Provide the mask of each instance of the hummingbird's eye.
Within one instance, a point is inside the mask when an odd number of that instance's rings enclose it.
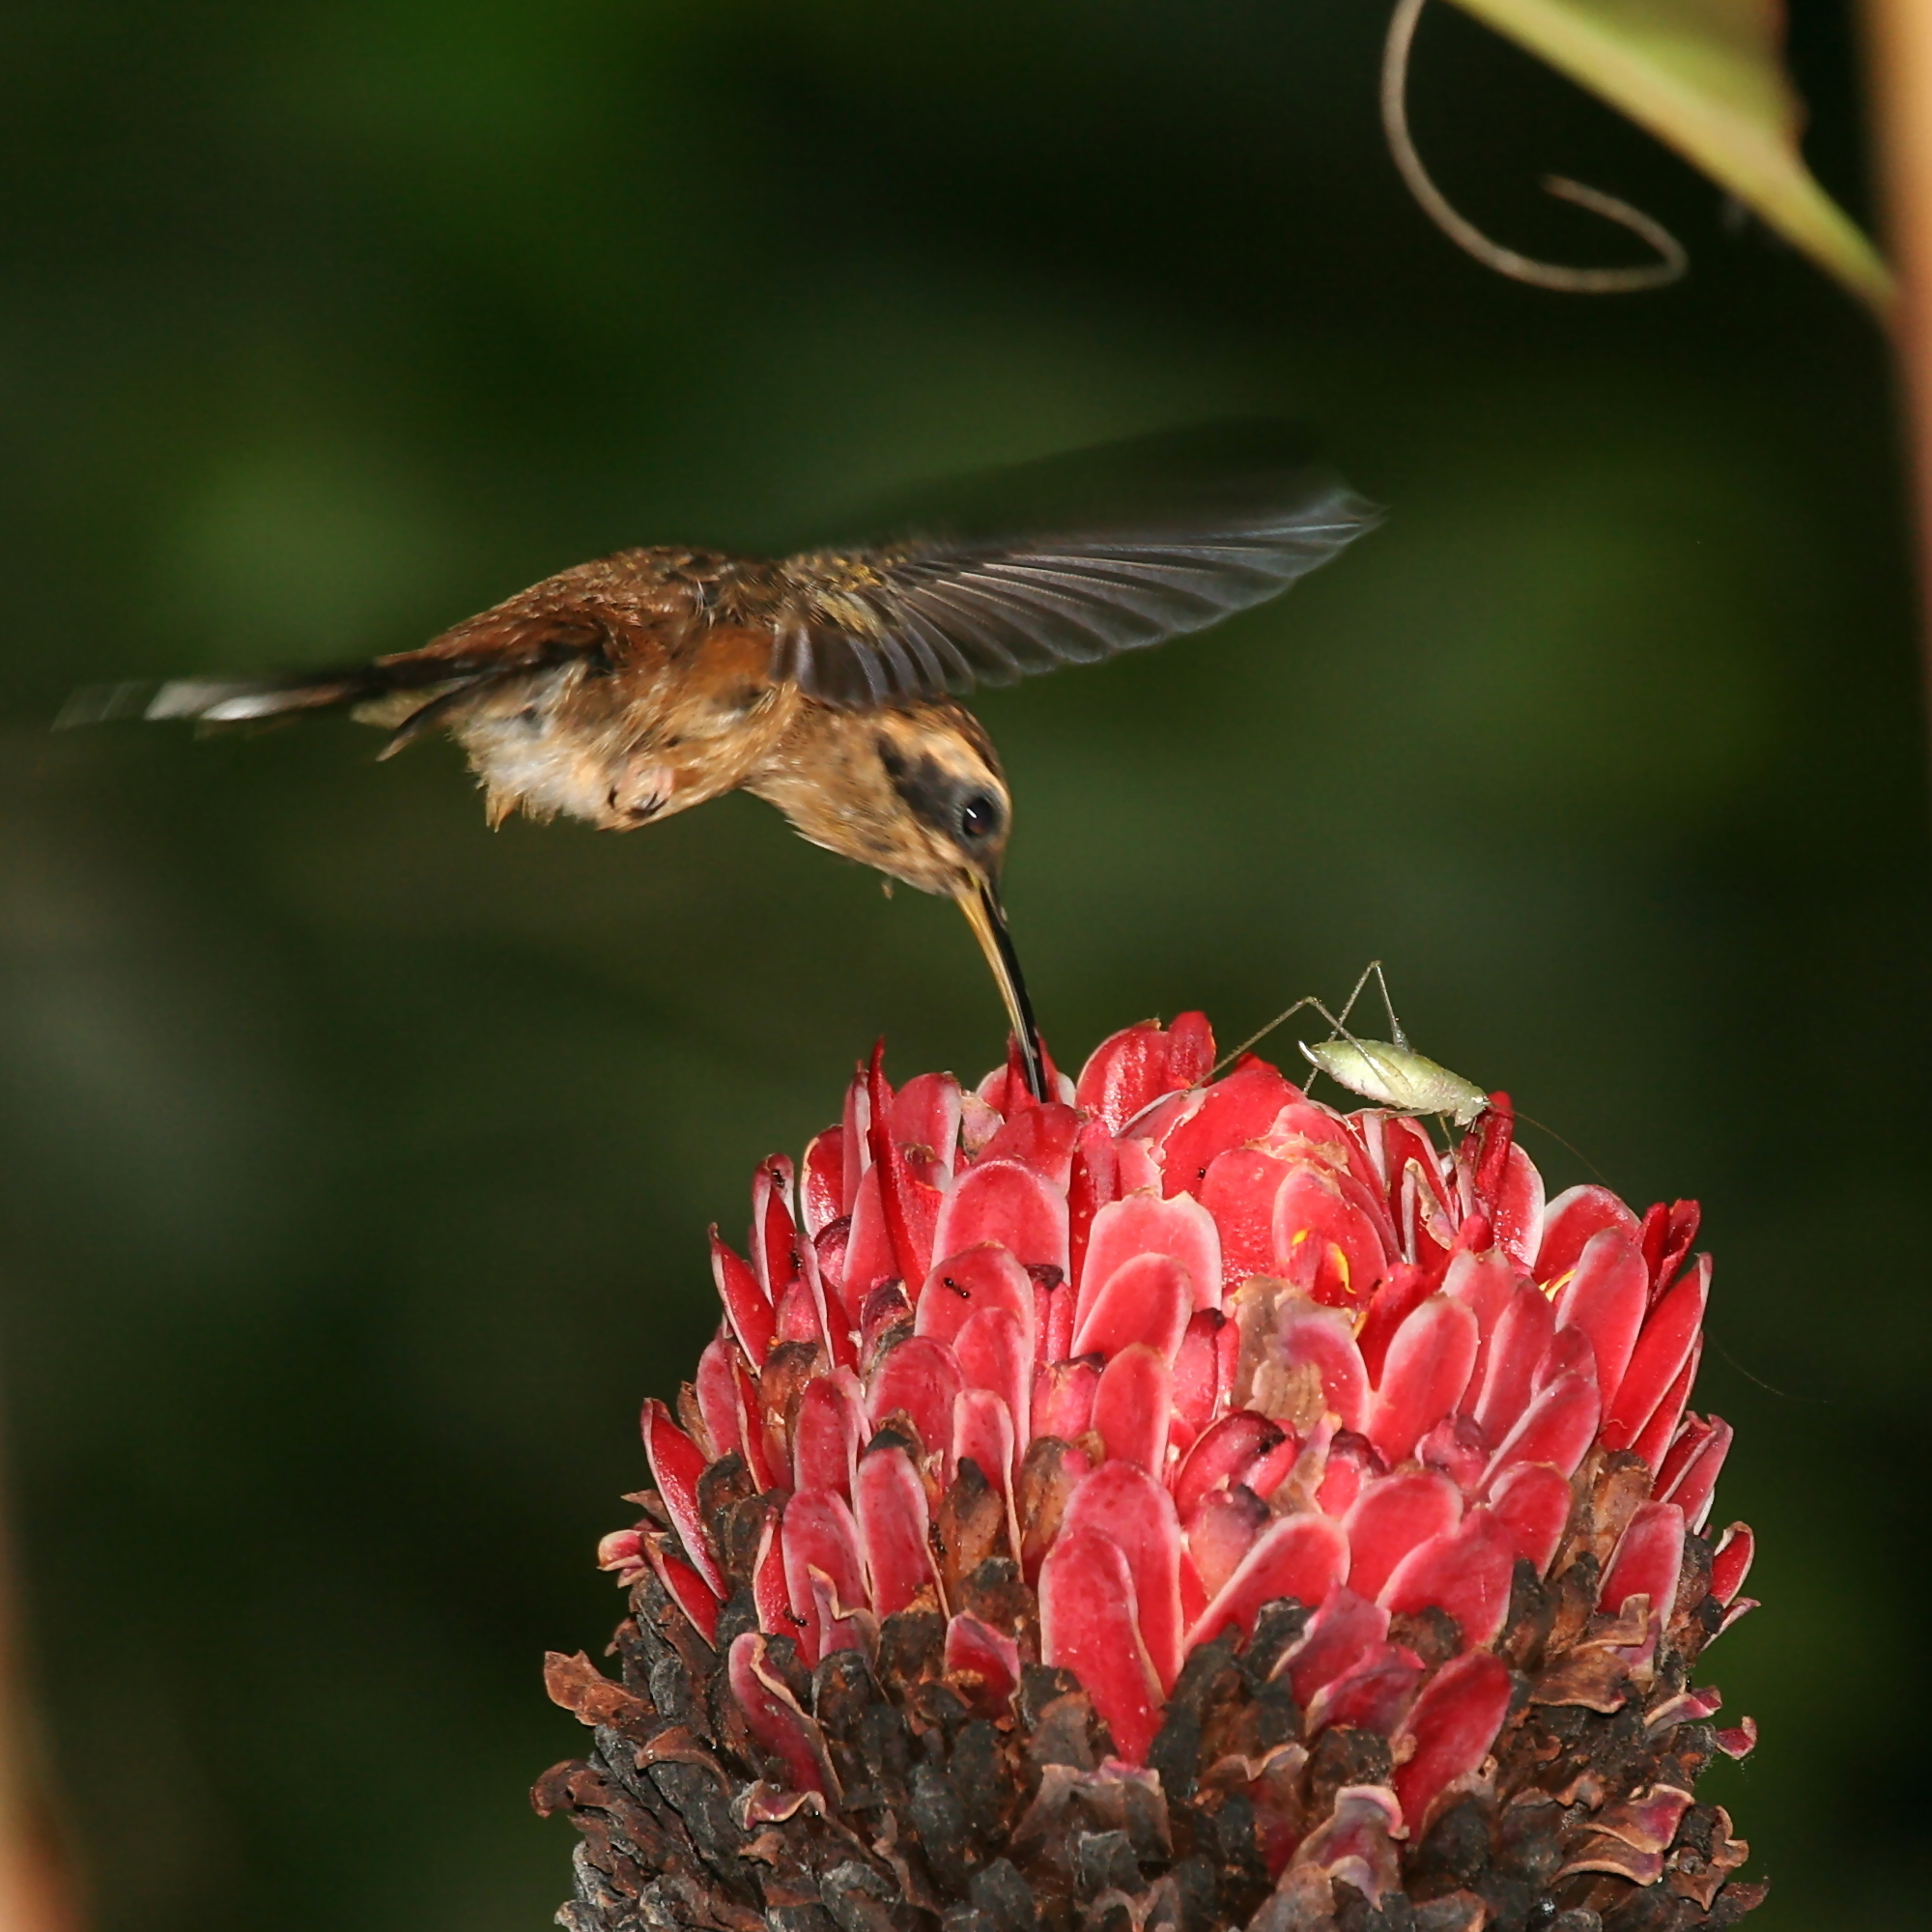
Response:
[[[972,839],[983,838],[997,833],[1001,820],[1000,807],[997,800],[985,794],[977,794],[965,802],[960,811],[960,830],[965,837]]]

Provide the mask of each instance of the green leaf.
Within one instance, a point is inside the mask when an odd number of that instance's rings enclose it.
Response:
[[[1804,164],[1798,143],[1804,109],[1781,66],[1782,9],[1777,0],[1457,0],[1458,5],[1594,92],[1687,157],[1883,316],[1893,298],[1893,277],[1868,239],[1821,188]]]

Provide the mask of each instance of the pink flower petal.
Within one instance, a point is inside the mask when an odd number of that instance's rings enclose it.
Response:
[[[767,1513],[761,1531],[753,1575],[753,1598],[760,1629],[797,1638],[803,1622],[793,1615],[785,1577],[781,1512],[775,1507]]]
[[[1139,1625],[1146,1651],[1163,1692],[1172,1687],[1182,1654],[1179,1588],[1180,1537],[1179,1521],[1167,1491],[1132,1462],[1109,1461],[1080,1483],[1067,1502],[1062,1536],[1087,1530],[1107,1537],[1122,1553],[1133,1576]]]
[[[955,1398],[952,1453],[953,1467],[970,1458],[992,1488],[1010,1500],[1017,1441],[1012,1417],[1004,1400],[989,1389],[967,1387]]]
[[[1164,1034],[1155,1022],[1145,1022],[1116,1034],[1095,1049],[1080,1074],[1076,1089],[1076,1105],[1099,1119],[1114,1134],[1163,1094],[1194,1086],[1208,1071],[1213,1061],[1212,1034],[1202,1013],[1178,1015],[1172,1030]]]
[[[1490,1460],[1490,1443],[1472,1418],[1461,1413],[1440,1418],[1417,1443],[1413,1458],[1429,1469],[1438,1471],[1453,1481],[1461,1492],[1474,1491]]]
[[[1639,1241],[1640,1224],[1637,1216],[1608,1189],[1593,1183],[1571,1187],[1548,1202],[1543,1216],[1540,1245],[1532,1272],[1539,1285],[1557,1282],[1576,1265],[1588,1240],[1605,1229],[1619,1231],[1634,1242]]]
[[[874,1365],[867,1386],[868,1418],[875,1430],[895,1411],[904,1412],[918,1433],[923,1456],[940,1461],[942,1482],[950,1482],[953,1406],[956,1396],[964,1386],[964,1377],[952,1348],[923,1336],[904,1339],[886,1351]]]
[[[1287,1370],[1311,1365],[1319,1376],[1326,1408],[1346,1431],[1359,1432],[1365,1427],[1371,1406],[1367,1375],[1346,1313],[1303,1300],[1293,1299],[1281,1303],[1270,1354]]]
[[[1331,1418],[1313,1433],[1304,1456],[1320,1470],[1316,1492],[1318,1505],[1324,1514],[1339,1520],[1350,1510],[1366,1483],[1387,1472],[1386,1465],[1367,1437],[1351,1431],[1333,1430]],[[1331,1431],[1324,1444],[1322,1436],[1323,1428]]]
[[[761,1163],[753,1178],[751,1259],[757,1282],[769,1303],[804,1271],[798,1234],[790,1207],[794,1173],[789,1158],[776,1153]]]
[[[1129,1763],[1142,1763],[1161,1722],[1161,1691],[1141,1637],[1134,1579],[1125,1556],[1111,1539],[1093,1530],[1065,1530],[1043,1560],[1038,1582],[1042,1662],[1073,1671],[1109,1727],[1117,1754]]]
[[[1419,1437],[1440,1418],[1453,1412],[1462,1399],[1474,1364],[1478,1342],[1478,1320],[1465,1303],[1438,1294],[1422,1304],[1398,1330],[1389,1346],[1382,1379],[1370,1407],[1366,1434],[1391,1465],[1409,1458]]]
[[[1147,1345],[1171,1362],[1178,1353],[1193,1306],[1192,1279],[1186,1267],[1168,1254],[1144,1252],[1122,1263],[1091,1296],[1078,1316],[1072,1344],[1073,1353],[1111,1356],[1133,1344]]]
[[[1661,1499],[1676,1504],[1683,1512],[1691,1530],[1700,1532],[1710,1511],[1717,1481],[1731,1444],[1733,1433],[1729,1424],[1715,1416],[1711,1418],[1711,1432],[1666,1488],[1661,1489]]]
[[[1700,1333],[1685,1366],[1631,1447],[1653,1470],[1661,1468],[1677,1435],[1701,1360],[1704,1343]]]
[[[784,1504],[782,1552],[786,1588],[802,1659],[812,1668],[829,1647],[839,1647],[838,1625],[848,1612],[866,1607],[867,1603],[856,1525],[844,1497],[826,1491],[800,1491]],[[830,1609],[813,1590],[814,1573],[830,1586]]]
[[[737,1375],[738,1349],[727,1333],[722,1332],[702,1350],[694,1381],[695,1392],[713,1460],[742,1452],[744,1426]]]
[[[980,1155],[980,1160],[1010,1159],[1028,1168],[1062,1193],[1068,1187],[1074,1146],[1081,1127],[1081,1116],[1071,1107],[1050,1102],[1032,1107],[1007,1122]]]
[[[641,1551],[664,1587],[707,1642],[715,1646],[721,1601],[696,1570],[674,1554],[665,1550],[654,1538],[641,1546]]]
[[[1217,1310],[1197,1310],[1188,1320],[1174,1363],[1176,1428],[1173,1439],[1183,1446],[1211,1423],[1232,1384],[1231,1353],[1237,1359],[1238,1330]]]
[[[1076,1332],[1111,1276],[1127,1262],[1151,1253],[1169,1257],[1187,1271],[1192,1308],[1218,1308],[1221,1300],[1219,1240],[1212,1219],[1199,1202],[1186,1195],[1168,1200],[1138,1193],[1107,1205],[1094,1215],[1082,1275],[1077,1285]]]
[[[1600,1405],[1595,1383],[1585,1376],[1569,1374],[1545,1387],[1501,1443],[1478,1492],[1482,1495],[1493,1491],[1503,1472],[1520,1463],[1548,1463],[1566,1476],[1574,1473],[1595,1435]]]
[[[1006,1706],[1019,1684],[1020,1655],[1016,1640],[970,1615],[961,1612],[949,1620],[944,1652],[945,1667],[950,1676],[966,1675],[980,1679],[982,1689],[973,1701],[979,1708],[995,1714]]]
[[[1290,1172],[1289,1163],[1269,1153],[1251,1148],[1233,1148],[1215,1156],[1195,1193],[1215,1221],[1220,1239],[1223,1288],[1231,1288],[1250,1275],[1269,1272],[1274,1264],[1274,1201]]]
[[[1399,1563],[1417,1547],[1455,1528],[1463,1517],[1463,1498],[1455,1484],[1436,1472],[1427,1471],[1387,1475],[1366,1485],[1344,1520],[1352,1556],[1347,1579],[1350,1589],[1366,1598],[1376,1598]]]
[[[1625,1235],[1611,1229],[1596,1235],[1586,1244],[1570,1280],[1555,1299],[1557,1331],[1574,1326],[1589,1338],[1595,1355],[1598,1384],[1606,1405],[1612,1400],[1628,1367],[1648,1304],[1649,1279],[1641,1252]]]
[[[1540,1577],[1547,1572],[1566,1528],[1572,1505],[1571,1482],[1555,1468],[1548,1464],[1530,1463],[1513,1466],[1495,1485],[1490,1507],[1511,1531],[1519,1555],[1532,1564]]]
[[[1164,1356],[1153,1349],[1138,1343],[1120,1351],[1101,1373],[1094,1398],[1092,1426],[1104,1441],[1108,1458],[1134,1463],[1151,1477],[1162,1478],[1166,1468],[1169,1427],[1173,1405],[1173,1378]]]
[[[1456,1779],[1475,1771],[1487,1756],[1507,1714],[1512,1690],[1509,1670],[1492,1653],[1476,1649],[1447,1662],[1424,1690],[1410,1715],[1406,1735],[1414,1740],[1413,1750],[1392,1778],[1412,1840],[1419,1841],[1426,1831],[1435,1800]]]
[[[1446,1611],[1460,1625],[1465,1649],[1489,1645],[1500,1632],[1507,1610],[1517,1551],[1515,1539],[1508,1525],[1487,1508],[1472,1509],[1460,1525],[1414,1549],[1399,1563],[1377,1599],[1393,1614],[1413,1614],[1434,1606]]]
[[[1383,1643],[1375,1653],[1319,1690],[1306,1710],[1306,1729],[1311,1733],[1331,1726],[1350,1726],[1391,1738],[1413,1705],[1426,1670],[1414,1653],[1401,1646]]]
[[[1516,1265],[1499,1250],[1492,1249],[1479,1254],[1463,1252],[1452,1256],[1442,1278],[1441,1293],[1468,1306],[1477,1321],[1478,1350],[1470,1379],[1470,1389],[1480,1388],[1486,1370],[1488,1352],[1502,1314],[1514,1299],[1518,1285],[1530,1286]]]
[[[1700,1205],[1693,1201],[1678,1200],[1666,1209],[1662,1203],[1652,1206],[1644,1218],[1640,1241],[1652,1286],[1653,1298],[1657,1298],[1671,1285],[1696,1236],[1701,1218]]]
[[[801,1490],[827,1490],[850,1496],[853,1472],[863,1432],[864,1419],[857,1405],[835,1378],[814,1376],[802,1390],[792,1433],[793,1488]]]
[[[1255,1059],[1246,1059],[1229,1075],[1208,1088],[1196,1111],[1167,1135],[1162,1151],[1163,1184],[1169,1195],[1198,1190],[1216,1155],[1259,1139],[1267,1132],[1285,1105],[1299,1097],[1296,1089],[1274,1067]]]
[[[1066,1198],[1025,1165],[1009,1160],[978,1163],[959,1178],[940,1208],[934,1238],[934,1251],[950,1256],[988,1240],[1008,1246],[1022,1266],[1040,1264],[1068,1268]]]
[[[805,1230],[814,1239],[829,1222],[845,1215],[843,1128],[835,1126],[816,1136],[808,1147],[803,1165],[804,1175],[801,1192]]]
[[[1071,1442],[1088,1432],[1093,1426],[1093,1414],[1100,1372],[1098,1365],[1087,1359],[1050,1364],[1036,1372],[1033,1394],[1033,1431],[1036,1437],[1056,1437]]]
[[[730,1326],[753,1365],[762,1364],[771,1346],[777,1327],[773,1305],[762,1289],[753,1269],[721,1239],[715,1223],[710,1232],[712,1268],[715,1282]]]
[[[999,1397],[1009,1414],[1017,1442],[1022,1448],[1031,1435],[1032,1352],[1029,1338],[1018,1318],[1007,1308],[992,1307],[980,1310],[959,1330],[954,1349],[968,1388],[987,1390]]]
[[[920,1288],[915,1314],[915,1333],[952,1344],[970,1318],[986,1308],[1003,1308],[1021,1320],[1031,1355],[1037,1295],[1032,1278],[1008,1248],[989,1241],[967,1249],[936,1264]]]
[[[1712,1563],[1711,1592],[1721,1605],[1728,1605],[1739,1594],[1748,1575],[1754,1554],[1754,1535],[1747,1525],[1737,1521],[1729,1525],[1717,1545]]]
[[[1199,1499],[1185,1520],[1185,1548],[1203,1594],[1193,1612],[1196,1620],[1214,1595],[1227,1583],[1272,1519],[1264,1502],[1245,1486],[1218,1488]]]
[[[1034,1276],[1035,1315],[1035,1351],[1037,1364],[1065,1360],[1073,1353],[1071,1346],[1074,1295],[1070,1286],[1063,1280],[1045,1281]]]
[[[1175,1477],[1174,1492],[1177,1507],[1184,1520],[1213,1490],[1244,1482],[1255,1465],[1290,1436],[1279,1424],[1249,1409],[1230,1413],[1212,1424],[1191,1447]]]
[[[855,1489],[855,1519],[871,1605],[882,1618],[905,1609],[923,1589],[931,1588],[936,1601],[939,1587],[929,1544],[929,1513],[925,1490],[905,1451],[889,1445],[869,1450],[859,1463]]]
[[[1635,1441],[1680,1376],[1698,1341],[1709,1293],[1711,1268],[1708,1257],[1679,1280],[1649,1312],[1622,1380],[1606,1405],[1602,1434],[1606,1448],[1628,1448]]]
[[[653,1478],[688,1557],[709,1587],[721,1599],[727,1594],[724,1578],[706,1542],[696,1488],[707,1464],[705,1456],[672,1419],[667,1406],[653,1397],[642,1405],[641,1432]]]
[[[807,1716],[764,1659],[764,1636],[748,1631],[735,1638],[728,1653],[727,1673],[730,1690],[758,1744],[783,1766],[791,1788],[825,1793],[835,1788],[822,1735],[815,1721]]]
[[[948,1073],[926,1073],[909,1080],[894,1097],[889,1115],[892,1137],[902,1150],[916,1177],[929,1185],[942,1186],[952,1177],[960,1126],[962,1097],[956,1080]]]
[[[1322,1688],[1352,1670],[1384,1648],[1390,1620],[1387,1610],[1338,1583],[1321,1602],[1299,1639],[1285,1654],[1283,1664],[1297,1701],[1306,1709]]]
[[[1391,1271],[1397,1260],[1376,1206],[1354,1178],[1309,1163],[1293,1168],[1276,1195],[1273,1235],[1275,1271],[1323,1304],[1353,1309],[1363,1305]]]
[[[1541,1175],[1520,1145],[1512,1145],[1500,1182],[1489,1207],[1495,1244],[1517,1267],[1527,1270],[1535,1259],[1542,1230],[1545,1202]]]
[[[1555,1317],[1550,1302],[1541,1291],[1527,1283],[1519,1283],[1499,1315],[1478,1378],[1473,1376],[1463,1402],[1490,1441],[1498,1441],[1513,1428],[1532,1401],[1536,1373],[1553,1338]]]
[[[1346,1572],[1349,1559],[1348,1539],[1340,1524],[1319,1512],[1282,1518],[1264,1533],[1187,1634],[1186,1649],[1211,1640],[1233,1625],[1251,1635],[1256,1616],[1265,1603],[1291,1598],[1308,1605],[1319,1605]]]
[[[1686,1525],[1684,1512],[1674,1504],[1652,1502],[1639,1507],[1625,1529],[1605,1571],[1597,1607],[1617,1616],[1633,1597],[1642,1595],[1649,1600],[1653,1634],[1645,1650],[1653,1647],[1657,1633],[1672,1612],[1681,1568]]]

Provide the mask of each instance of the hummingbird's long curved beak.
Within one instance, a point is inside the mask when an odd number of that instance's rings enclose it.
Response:
[[[1037,1100],[1048,1100],[1044,1056],[1023,977],[995,886],[983,878],[958,893],[957,901],[974,931],[997,981],[1018,1044],[1029,1089]]]

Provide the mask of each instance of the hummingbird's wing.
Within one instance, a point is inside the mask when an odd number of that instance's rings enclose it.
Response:
[[[1161,642],[1269,599],[1375,525],[1380,514],[1327,470],[1304,459],[1292,433],[1268,431],[1258,448],[1251,433],[1243,461],[1207,471],[1196,435],[1122,445],[1139,487],[1113,493],[1127,497],[1012,534],[964,532],[849,552],[815,551],[785,559],[774,669],[822,703],[858,709],[952,694]],[[1035,471],[1050,485],[1065,467],[1056,461]]]

